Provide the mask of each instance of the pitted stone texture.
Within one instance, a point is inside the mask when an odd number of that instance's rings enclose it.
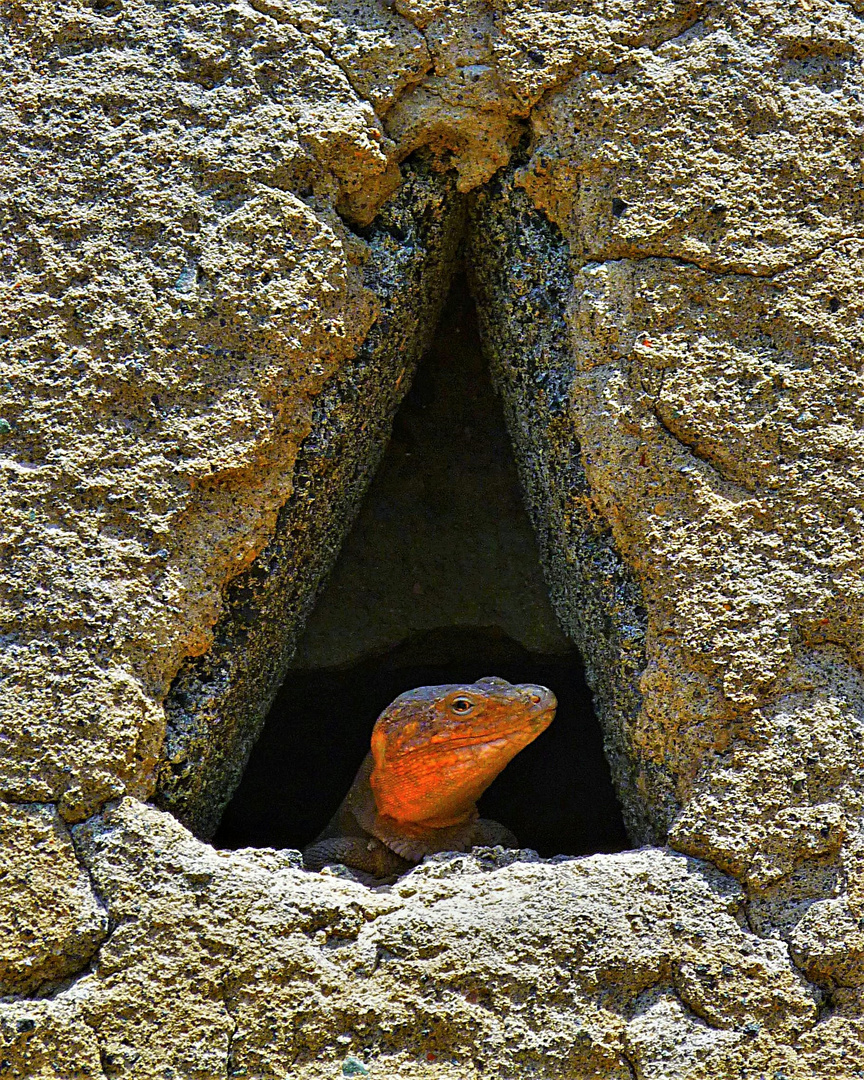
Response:
[[[316,0],[252,0],[257,10],[289,23],[306,35],[337,64],[360,97],[370,102],[378,115],[383,117],[409,87],[422,81],[432,62],[423,35],[382,0],[360,4],[353,0],[332,0],[328,4]]]
[[[848,777],[842,798],[853,815],[860,800],[856,734],[861,722],[861,548],[856,539],[862,482],[856,449],[864,419],[854,331],[861,246],[856,242],[766,281],[745,276],[715,276],[662,261],[590,263],[579,272],[568,318],[578,369],[571,388],[573,431],[580,440],[592,494],[641,586],[649,614],[648,666],[642,678],[643,712],[633,734],[635,748],[655,769],[652,784],[664,782],[679,804],[687,801],[707,755],[724,752],[735,737],[750,742],[782,738],[791,721],[770,722],[765,711],[782,707],[787,695],[804,695],[800,707],[813,723],[816,700],[825,700],[825,738],[832,726],[840,739],[828,765],[818,755],[787,778],[792,804],[824,801],[816,789],[840,769]],[[848,718],[831,720],[832,698]],[[848,310],[835,317],[831,298]],[[695,812],[710,828],[714,815]]]
[[[864,982],[861,816],[864,715],[861,596],[860,348],[861,219],[856,88],[861,65],[827,59],[825,42],[790,58],[776,34],[757,42],[733,7],[706,11],[705,22],[623,72],[577,80],[534,112],[538,142],[518,180],[563,230],[574,289],[566,313],[568,348],[561,351],[553,311],[567,291],[541,267],[561,263],[561,243],[550,232],[531,253],[520,237],[541,227],[525,223],[525,207],[506,189],[480,218],[476,244],[486,253],[475,265],[504,394],[520,423],[525,475],[533,476],[535,515],[548,526],[571,503],[568,544],[552,544],[553,580],[575,580],[576,598],[552,591],[565,612],[592,590],[574,579],[591,561],[577,540],[594,514],[611,532],[611,547],[644,604],[644,665],[629,714],[613,696],[612,761],[624,761],[622,795],[642,836],[665,836],[679,850],[710,859],[746,884],[750,922],[760,934],[784,937],[806,976],[830,990]],[[646,1036],[660,1055],[645,1075],[675,1075],[680,1048],[712,1045],[707,1033],[681,1020],[679,1007],[658,998],[646,1010]],[[774,88],[775,119],[731,107],[741,85],[710,57],[726,46],[741,61],[752,47]],[[831,1018],[831,1045],[853,1062],[859,1033],[858,998],[849,994]],[[860,55],[860,24],[846,7],[814,5],[808,33],[817,39],[831,16]],[[489,239],[493,221],[514,252],[503,271]],[[811,160],[837,181],[817,197],[807,176]],[[614,661],[622,620],[614,618],[602,632]],[[700,63],[713,92],[700,97],[693,79]],[[650,129],[619,141],[611,131],[647,123]],[[577,442],[584,484],[571,461]],[[789,152],[803,171],[780,167]],[[580,617],[587,626],[595,609],[589,601]],[[663,1034],[677,1016],[679,1035]],[[744,132],[748,119],[766,129]],[[779,9],[759,5],[776,22]]]
[[[83,1021],[74,986],[53,999],[34,1000],[14,1002],[6,1001],[0,1004],[0,1069],[5,1080],[101,1080],[121,1076],[125,1055],[114,1057],[101,1053],[95,1032]]]
[[[525,114],[520,102],[498,78],[490,45],[494,30],[494,14],[485,0],[469,0],[458,5],[401,3],[398,9],[422,27],[433,61],[433,69],[420,85],[405,94],[387,117],[387,130],[403,155],[425,145],[456,167],[460,190],[467,191],[488,180],[496,170],[507,163],[523,131],[520,120]]]
[[[572,292],[573,272],[568,246],[555,226],[534,209],[525,193],[513,186],[511,173],[493,181],[477,198],[467,260],[493,379],[501,396],[529,511],[539,542],[544,572],[553,606],[563,629],[579,647],[603,732],[605,749],[630,835],[643,841],[655,837],[651,807],[645,807],[640,783],[644,766],[633,752],[630,730],[641,707],[640,678],[646,666],[645,644],[646,614],[639,584],[616,548],[610,528],[593,503],[578,440],[574,439],[569,417],[570,391],[575,371],[565,316]]]
[[[165,721],[159,704],[183,656],[207,650],[225,582],[249,565],[271,535],[278,510],[290,493],[296,451],[310,430],[316,394],[364,338],[375,316],[374,299],[361,282],[365,245],[345,229],[331,207],[384,197],[395,182],[380,121],[334,62],[298,30],[242,4],[73,3],[6,4],[2,33],[5,223],[0,264],[6,289],[0,406],[0,457],[4,478],[1,706],[5,716],[0,791],[13,801],[60,800],[64,816],[80,819],[112,793],[150,793]]]
[[[607,657],[622,656],[620,594],[606,586],[609,624],[597,623],[592,589],[604,591],[601,576],[584,581],[592,550],[582,541],[593,515],[609,529],[608,540],[642,604],[644,662],[628,699],[611,693],[608,681],[595,683],[623,800],[636,835],[665,837],[679,850],[711,860],[746,884],[760,932],[783,934],[814,980],[856,985],[864,976],[855,921],[860,900],[864,685],[862,674],[861,544],[858,538],[864,483],[857,449],[864,420],[859,354],[861,242],[848,240],[799,266],[769,277],[711,273],[666,259],[572,262],[572,294],[564,314],[570,354],[562,360],[554,313],[567,292],[546,268],[562,258],[554,233],[526,224],[526,204],[505,184],[480,207],[474,262],[499,381],[516,422],[512,423],[540,528],[563,520],[568,541],[546,546],[554,599],[565,621],[583,623],[606,641]],[[508,242],[513,268],[501,271],[490,236]],[[522,242],[526,233],[542,240],[530,254]],[[512,335],[513,324],[540,334]]]
[[[596,260],[663,255],[688,260],[706,268],[767,275],[813,257],[843,239],[863,235],[864,205],[860,176],[864,24],[853,8],[840,0],[817,0],[793,7],[779,0],[693,5],[701,17],[670,40],[631,52],[614,70],[595,64],[539,103],[532,114],[533,154],[521,180],[570,240],[575,253]]]
[[[556,267],[565,241],[573,290],[565,312],[567,347],[562,351],[549,312],[566,292],[519,243],[525,212],[506,185],[498,197],[514,204],[480,218],[478,277],[506,397],[521,418],[525,473],[548,491],[543,519],[556,522],[570,499],[575,523],[563,531],[573,538],[595,514],[644,606],[644,663],[627,713],[615,699],[610,746],[637,837],[668,839],[677,849],[712,860],[747,884],[755,926],[785,936],[814,980],[854,985],[864,978],[856,924],[861,881],[862,733],[864,718],[860,443],[862,429],[859,296],[864,218],[860,179],[863,24],[848,4],[809,3],[806,14],[770,2],[708,6],[697,23],[670,41],[637,52],[615,70],[587,72],[545,97],[531,114],[535,143],[516,180],[562,232],[540,244]],[[495,262],[484,226],[494,216],[519,256],[504,274]],[[510,310],[547,328],[527,353],[507,338]],[[586,553],[555,544],[559,579],[575,578]],[[601,633],[621,653],[617,620]],[[577,442],[584,486],[571,462]]]
[[[94,892],[86,871],[78,864],[70,838],[55,807],[42,805],[13,806],[0,802],[0,995],[29,993],[83,969],[107,934],[108,914]]]
[[[290,853],[214,851],[196,840],[169,816],[128,799],[75,830],[76,843],[107,903],[116,927],[92,971],[68,991],[81,1017],[97,1034],[104,1060],[114,1062],[117,1076],[148,1078],[173,1068],[178,1074],[330,1077],[351,1054],[383,1076],[468,1077],[522,1073],[627,1080],[635,1074],[657,1077],[658,1043],[647,1036],[651,1024],[675,1047],[679,1078],[739,1074],[739,1069],[785,1070],[791,1078],[806,1075],[791,1046],[817,1023],[819,998],[793,969],[783,942],[756,938],[741,922],[742,891],[732,880],[704,863],[659,849],[557,862],[499,860],[494,852],[432,859],[389,889],[374,891],[332,875],[313,875],[294,868]]]
[[[433,67],[420,84],[405,93],[386,117],[387,133],[397,142],[400,157],[421,146],[428,146],[456,168],[460,190],[467,191],[489,180],[508,160],[524,132],[531,109],[545,94],[577,73],[595,69],[609,70],[630,60],[638,49],[677,35],[694,23],[706,4],[687,0],[602,4],[581,3],[568,10],[565,5],[543,1],[526,4],[518,0],[466,0],[458,5],[436,0],[397,0],[395,7],[423,31]]]

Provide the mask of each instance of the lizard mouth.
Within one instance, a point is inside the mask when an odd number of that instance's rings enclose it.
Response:
[[[512,736],[526,734],[526,730],[532,733],[534,729],[544,727],[554,716],[555,710],[553,706],[530,718],[529,725],[523,725],[487,735],[479,733],[473,736],[467,736],[456,739],[443,739],[439,742],[430,740],[408,752],[421,752],[426,753],[438,751],[445,753],[456,749],[483,746],[493,748],[503,747]]]

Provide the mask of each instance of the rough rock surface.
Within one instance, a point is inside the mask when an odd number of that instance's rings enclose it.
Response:
[[[295,853],[264,850],[222,854],[197,841],[170,816],[129,799],[75,829],[76,844],[107,903],[114,928],[91,972],[48,1002],[37,1003],[25,1051],[35,1060],[53,1034],[57,1009],[73,1013],[81,1028],[83,1055],[96,1037],[107,1076],[218,1075],[328,1077],[351,1055],[382,1076],[472,1077],[493,1075],[644,1076],[738,1075],[739,1068],[799,1074],[791,1044],[817,1024],[820,997],[794,968],[782,943],[752,935],[742,917],[742,889],[709,865],[668,851],[648,850],[547,864],[500,852],[433,859],[390,888],[374,891],[336,876],[312,875],[296,868]],[[24,1007],[11,1003],[0,1008],[10,1030]]]
[[[532,156],[515,179],[560,227],[573,286],[563,313],[569,362],[559,363],[561,325],[546,317],[548,339],[528,355],[506,342],[512,312],[527,323],[550,299],[546,254],[563,259],[553,233],[526,258],[525,205],[507,185],[478,228],[489,262],[486,324],[499,330],[499,380],[523,426],[537,429],[524,442],[536,489],[548,488],[545,516],[599,517],[644,604],[644,668],[638,674],[639,709],[608,727],[613,754],[633,771],[622,792],[639,835],[709,859],[747,884],[760,931],[785,935],[808,974],[824,984],[862,981],[860,929],[863,695],[860,543],[861,307],[856,282],[861,270],[860,104],[862,23],[845,5],[814,5],[806,26],[769,4],[706,9],[700,22],[657,50],[643,51],[622,71],[578,77],[538,106]],[[494,218],[508,217],[511,255],[505,270],[489,237]],[[564,543],[553,544],[554,575],[572,583],[581,572]],[[574,474],[569,462],[578,441],[582,458]]]
[[[396,4],[124,0],[3,2],[0,24],[4,315],[0,393],[3,594],[0,603],[0,787],[12,860],[3,986],[39,996],[2,1002],[2,1069],[11,1076],[332,1075],[350,1054],[386,1076],[536,1075],[604,1077],[854,1077],[864,1059],[864,843],[862,839],[861,320],[863,12],[857,0],[622,3],[396,0]],[[552,865],[471,857],[424,865],[388,894],[294,869],[287,853],[217,854],[169,817],[132,800],[101,813],[107,799],[152,796],[166,728],[163,702],[182,662],[211,648],[231,580],[250,568],[272,538],[323,390],[358,353],[380,311],[364,276],[364,227],[399,183],[398,162],[426,146],[468,191],[504,166],[527,134],[521,167],[480,209],[502,239],[496,273],[476,265],[488,335],[510,411],[528,426],[517,448],[539,477],[528,489],[556,599],[570,633],[603,636],[591,655],[614,763],[636,835],[675,847]],[[510,241],[525,229],[551,258],[550,279]],[[74,861],[59,819],[79,821],[77,842],[94,886]],[[598,566],[581,628],[572,595]],[[103,945],[99,896],[114,928]]]
[[[380,182],[389,165],[378,120],[335,64],[302,33],[240,4],[87,4],[8,4],[1,58],[8,75],[2,120],[5,151],[2,271],[6,283],[2,452],[4,483],[3,706],[11,720],[3,726],[0,792],[17,801],[59,801],[64,817],[78,819],[123,790],[150,795],[164,732],[163,698],[183,656],[207,651],[225,582],[249,565],[265,544],[291,488],[293,461],[310,428],[314,400],[326,380],[361,343],[375,317],[374,299],[361,282],[365,247],[332,212],[333,201]]]
[[[646,618],[639,585],[617,551],[609,525],[593,506],[578,439],[574,438],[569,412],[574,369],[564,317],[573,285],[569,249],[557,228],[534,209],[524,191],[514,188],[512,174],[495,179],[476,201],[469,261],[493,377],[505,405],[507,424],[516,451],[523,488],[541,548],[546,579],[559,620],[584,657],[609,760],[631,837],[656,841],[639,786],[640,761],[634,756],[629,731],[641,706],[640,677],[646,666],[644,639]]]
[[[83,968],[108,933],[108,917],[84,869],[78,864],[67,829],[54,806],[33,804],[24,807],[0,804],[0,995],[28,993]]]

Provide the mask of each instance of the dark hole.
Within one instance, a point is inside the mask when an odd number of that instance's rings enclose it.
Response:
[[[346,793],[366,752],[375,718],[401,692],[422,685],[472,681],[487,675],[546,685],[556,693],[560,705],[553,724],[508,765],[482,799],[481,812],[509,827],[523,844],[546,856],[621,850],[628,844],[579,656],[558,627],[547,594],[534,537],[524,506],[500,402],[495,396],[482,355],[473,304],[462,277],[456,283],[432,345],[395,420],[391,442],[325,590],[309,620],[300,648],[213,843],[220,847],[303,847],[324,827]]]
[[[840,309],[841,304],[838,298],[833,297],[829,299],[828,305],[830,312],[835,313]]]
[[[611,783],[601,737],[578,655],[538,655],[493,628],[448,628],[417,635],[384,654],[345,668],[293,672],[283,685],[239,787],[224,816],[213,844],[227,849],[248,846],[301,847],[310,842],[325,825],[350,786],[358,766],[369,749],[369,738],[376,716],[402,691],[420,685],[470,681],[492,673],[514,682],[538,682],[554,689],[560,705],[553,724],[506,767],[480,801],[481,814],[506,824],[523,844],[546,856],[622,850],[629,846]]]
[[[618,197],[612,199],[612,215],[617,218],[621,217],[628,208],[628,204]]]

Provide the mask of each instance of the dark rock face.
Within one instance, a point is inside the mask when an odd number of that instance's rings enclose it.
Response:
[[[664,832],[637,794],[634,763],[626,734],[640,708],[639,676],[645,667],[644,635],[646,619],[639,586],[617,553],[609,527],[592,508],[591,494],[580,457],[581,450],[568,424],[567,411],[575,366],[564,317],[573,279],[568,242],[514,183],[512,169],[494,180],[478,197],[474,210],[468,264],[477,298],[483,337],[494,381],[505,405],[505,413],[532,522],[536,530],[551,598],[560,623],[582,653],[613,774],[631,837],[638,842],[656,841]]]
[[[364,284],[376,294],[381,314],[357,356],[345,364],[315,401],[312,432],[302,444],[295,467],[293,493],[280,512],[276,533],[248,571],[232,582],[213,645],[205,655],[187,661],[176,678],[166,702],[168,722],[157,800],[202,837],[211,836],[242,772],[320,588],[326,578],[389,439],[394,412],[410,386],[416,366],[435,327],[451,280],[465,215],[465,199],[456,192],[453,180],[419,164],[410,164],[400,191],[363,234],[371,252],[364,270]]]

